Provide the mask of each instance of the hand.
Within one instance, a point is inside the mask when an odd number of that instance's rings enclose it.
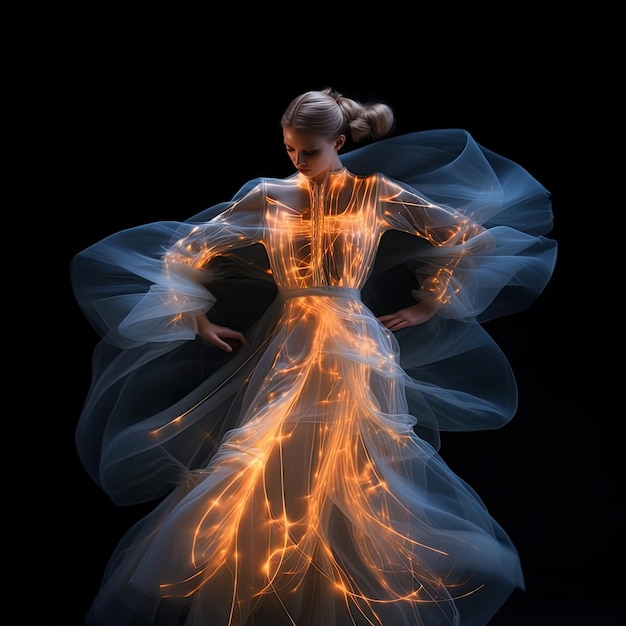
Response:
[[[423,323],[427,321],[434,315],[439,306],[435,303],[421,302],[393,313],[377,317],[379,321],[387,328],[392,331],[396,331],[405,328]]]
[[[234,330],[227,327],[217,325],[213,323],[204,315],[198,315],[196,318],[198,329],[198,335],[210,343],[229,353],[233,352],[234,346],[241,345],[247,348],[249,345],[247,340],[243,333]]]

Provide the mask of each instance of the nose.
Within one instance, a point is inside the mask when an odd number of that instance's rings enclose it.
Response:
[[[303,151],[300,151],[296,153],[296,160],[295,158],[296,165],[302,165],[306,163],[306,160],[305,155]]]

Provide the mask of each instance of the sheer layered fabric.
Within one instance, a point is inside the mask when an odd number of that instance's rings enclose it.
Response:
[[[158,500],[153,512],[134,526],[116,548],[86,621],[88,625],[130,624],[350,626],[354,625],[477,626],[486,624],[515,588],[525,585],[514,545],[474,491],[447,466],[438,452],[440,430],[496,429],[510,420],[518,407],[515,380],[506,358],[480,322],[523,310],[541,293],[553,271],[556,253],[548,192],[520,166],[480,147],[464,130],[418,132],[378,142],[344,155],[344,168],[317,185],[300,176],[249,181],[232,199],[181,222],[158,222],[116,233],[75,256],[71,274],[78,302],[102,339],[94,353],[92,384],[77,429],[77,450],[89,474],[119,506]],[[207,312],[212,321],[245,331],[250,345],[228,355],[198,338],[195,315]],[[376,317],[422,300],[439,304],[437,314],[427,322],[392,334]]]

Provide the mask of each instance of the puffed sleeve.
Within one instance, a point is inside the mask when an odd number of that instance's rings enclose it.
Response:
[[[492,252],[496,245],[495,239],[488,230],[465,215],[451,208],[433,203],[406,186],[380,176],[379,183],[379,192],[381,216],[387,228],[415,235],[421,239],[424,245],[416,246],[414,252],[407,257],[407,264],[412,267],[419,287],[413,293],[416,300],[431,302],[455,308],[457,314],[466,315],[471,313],[463,285],[470,280],[476,269]]]
[[[542,293],[554,270],[557,254],[557,242],[547,236],[553,228],[553,215],[549,192],[522,166],[479,145],[466,130],[459,129],[444,129],[418,132],[389,138],[357,149],[344,155],[341,160],[354,173],[364,175],[377,172],[387,179],[383,184],[383,218],[391,229],[385,236],[391,244],[382,246],[376,263],[382,268],[402,263],[412,269],[420,286],[413,294],[418,298],[435,299],[442,304],[437,315],[457,319],[476,318],[480,323],[524,310]],[[418,235],[416,243],[399,239],[394,233],[412,233]]]
[[[196,334],[195,314],[208,312],[217,300],[207,286],[212,278],[211,259],[232,249],[261,241],[263,225],[263,185],[260,181],[230,202],[220,204],[184,222],[159,222],[143,225],[114,234],[79,253],[72,261],[72,281],[76,297],[82,309],[98,333],[108,342],[122,348],[135,347],[146,342],[168,342],[193,339]]]

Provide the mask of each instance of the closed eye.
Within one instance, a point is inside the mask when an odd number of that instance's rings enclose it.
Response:
[[[315,149],[311,150],[303,150],[302,153],[308,156],[312,156],[314,155],[319,151]],[[287,147],[286,150],[288,152],[293,152],[296,150],[293,148]]]

